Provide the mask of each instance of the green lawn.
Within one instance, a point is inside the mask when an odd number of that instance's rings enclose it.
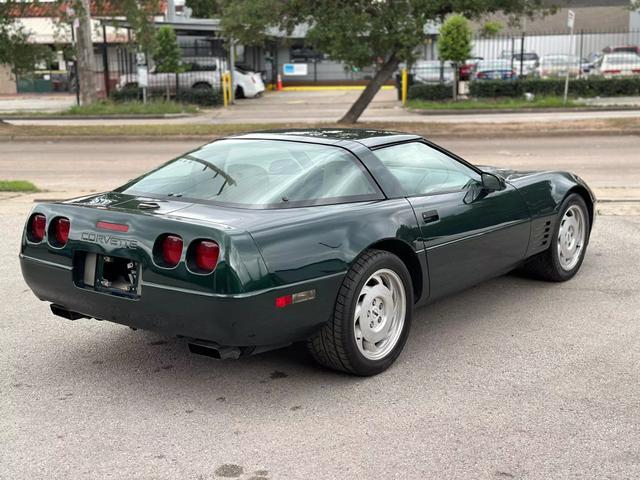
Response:
[[[39,190],[34,184],[28,181],[20,180],[0,180],[0,192],[38,192]]]
[[[457,110],[498,109],[555,108],[563,108],[563,97],[549,96],[547,97],[536,97],[534,101],[528,101],[523,98],[515,98],[479,99],[460,100],[456,102],[452,101],[437,101],[409,100],[408,105],[409,108],[423,110]],[[569,98],[566,107],[570,107],[582,106]]]
[[[76,116],[89,115],[128,115],[143,114],[152,115],[191,113],[198,113],[198,106],[185,104],[172,101],[160,100],[153,100],[146,103],[139,101],[130,101],[119,103],[108,101],[97,102],[89,105],[79,106],[73,106],[59,114],[66,115]]]

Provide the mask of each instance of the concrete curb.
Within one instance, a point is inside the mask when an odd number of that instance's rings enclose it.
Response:
[[[121,120],[140,119],[144,120],[149,119],[175,119],[193,117],[198,116],[198,114],[179,113],[175,114],[166,114],[114,115],[47,115],[37,116],[21,115],[12,116],[14,115],[4,116],[0,115],[0,121],[10,122],[17,120],[94,120]]]
[[[436,133],[428,136],[428,138],[511,138],[515,136],[526,138],[560,137],[569,136],[579,137],[594,136],[640,136],[640,130],[608,129],[558,129],[547,131],[533,130],[518,132],[501,131],[497,129],[495,133],[486,132]],[[207,142],[228,135],[212,135],[109,135],[103,136],[97,135],[39,136],[0,136],[0,143],[7,142],[58,142],[107,141],[116,140],[125,142],[148,141],[200,141]]]
[[[556,113],[579,112],[606,112],[629,111],[640,111],[640,107],[635,106],[633,107],[621,106],[619,107],[586,107],[564,108],[536,108],[504,109],[474,109],[462,110],[448,109],[440,110],[436,109],[432,110],[409,108],[406,110],[411,113],[427,116],[436,115],[458,115],[463,116],[467,114],[488,114],[521,113]]]

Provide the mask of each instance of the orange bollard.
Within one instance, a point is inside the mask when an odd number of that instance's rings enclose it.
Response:
[[[280,74],[277,75],[277,79],[276,90],[278,91],[282,91],[283,87],[282,80],[282,78]]]

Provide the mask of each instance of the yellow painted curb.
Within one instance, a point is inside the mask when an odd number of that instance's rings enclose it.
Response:
[[[364,90],[365,86],[361,85],[345,85],[343,86],[284,86],[282,91],[329,91],[354,90],[352,91]],[[381,87],[381,90],[392,90],[396,88],[391,85],[385,85]]]

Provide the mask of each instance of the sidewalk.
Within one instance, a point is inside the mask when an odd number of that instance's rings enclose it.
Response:
[[[76,104],[76,99],[75,94],[60,93],[56,94],[30,94],[8,95],[0,95],[0,118],[3,113],[14,112],[23,112],[27,114],[31,112],[56,112],[65,110]]]

